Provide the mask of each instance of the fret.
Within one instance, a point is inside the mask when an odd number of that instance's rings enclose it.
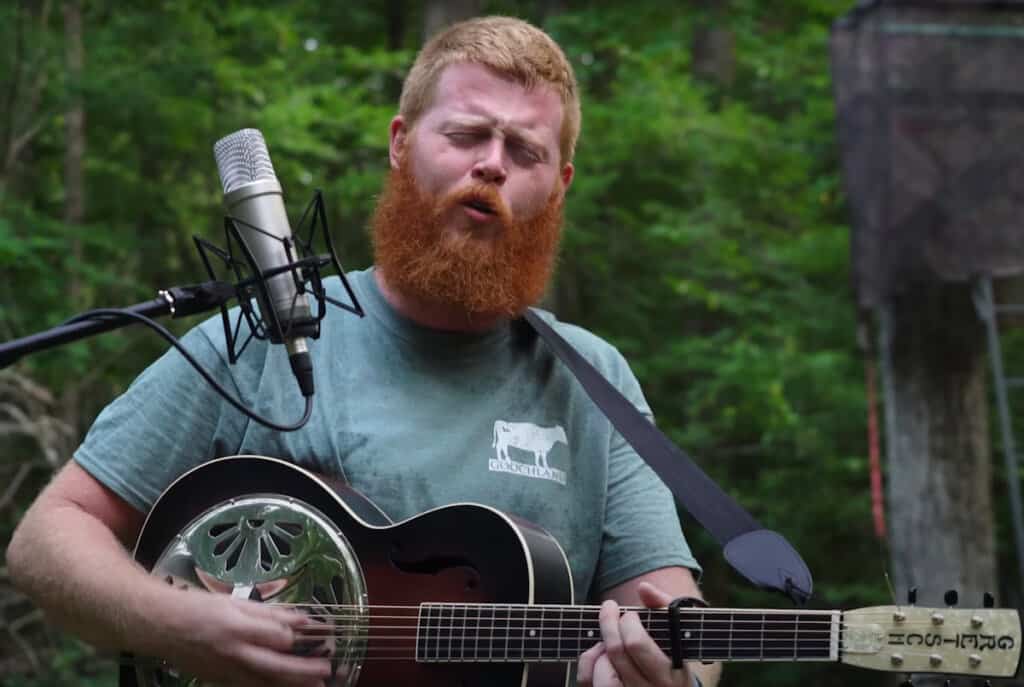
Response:
[[[557,634],[557,641],[554,647],[549,646],[543,656],[548,659],[562,661],[575,661],[581,653],[587,650],[599,641],[599,632],[597,628],[596,619],[597,608],[588,606],[567,606],[559,608],[558,622],[548,630],[548,637],[552,631]]]
[[[759,656],[762,660],[764,657],[764,648],[765,634],[766,618],[766,614],[762,613],[761,616],[761,626],[760,647]]]
[[[427,648],[426,644],[428,635],[426,629],[429,625],[430,609],[430,604],[420,604],[418,611],[416,635],[417,639],[415,660],[418,662],[423,662],[427,660]],[[426,618],[423,616],[426,612]]]
[[[683,612],[680,616],[680,627],[683,655],[685,659],[694,659],[700,657],[700,627],[703,620],[703,609],[695,608]],[[661,633],[665,635],[666,648],[664,652],[671,657],[671,639],[669,635],[667,617],[663,621],[664,628]]]
[[[547,607],[545,610],[542,605],[541,624],[541,658],[546,661],[556,661],[560,658],[561,636],[563,632],[562,617],[564,612],[562,607]]]
[[[441,634],[443,626],[441,620],[443,613],[442,604],[432,604],[432,612],[430,634],[430,638],[428,641],[428,646],[429,660],[438,662],[441,658]]]
[[[439,623],[440,609],[437,605],[432,605],[431,615],[428,621],[427,660],[435,661],[439,659],[440,643],[439,637],[440,625]]]
[[[780,614],[772,616],[772,633],[766,644],[766,653],[768,658],[782,659],[793,658],[789,654],[788,645],[796,646],[797,637],[797,615]]]
[[[554,623],[548,616],[549,612],[545,606],[541,605],[540,612],[539,621],[537,625],[538,645],[538,657],[542,659],[554,658],[557,656],[552,653],[553,649],[553,643],[551,640],[557,636],[558,628],[556,623],[553,628],[548,626]]]
[[[452,640],[453,651],[452,658],[458,661],[462,661],[465,656],[465,641],[466,637],[465,626],[465,606],[453,605],[452,612]],[[460,610],[462,618],[460,618]]]
[[[478,615],[478,620],[479,634],[484,634],[483,648],[483,654],[478,653],[477,658],[487,661],[493,660],[494,656],[493,652],[494,622],[494,606],[481,606]]]
[[[700,615],[700,625],[698,639],[698,650],[697,654],[699,658],[704,659],[706,655],[703,647],[704,629],[705,613],[703,609],[699,609],[698,612]]]
[[[509,657],[514,660],[520,660],[526,656],[526,633],[527,631],[524,606],[515,606],[509,607],[509,628],[510,646]]]
[[[599,615],[596,607],[592,613],[588,614],[587,619],[587,624],[586,629],[584,650],[588,649],[597,643],[601,640]]]
[[[561,658],[562,640],[562,636],[564,628],[564,621],[565,607],[561,606],[559,609],[559,613],[558,620],[555,627],[555,631],[557,636],[557,642],[554,654],[556,658]]]
[[[505,643],[504,658],[507,662],[510,658],[510,649],[509,645],[511,632],[511,611],[510,607],[505,607],[505,619],[504,633]]]
[[[466,639],[464,643],[469,645],[467,649],[470,655],[466,656],[465,650],[463,656],[464,660],[475,660],[479,658],[478,654],[479,650],[479,607],[475,605],[466,605],[464,615],[464,635]]]
[[[440,634],[442,625],[441,622],[443,611],[441,604],[428,604],[428,611],[425,634],[425,660],[429,662],[435,662],[440,660],[441,643]]]
[[[731,657],[735,655],[733,645],[733,631],[735,623],[735,615],[732,613],[729,614],[728,631],[728,647],[726,655]]]
[[[799,656],[798,644],[799,630],[799,623],[800,617],[798,614],[795,618],[794,628],[793,647],[793,659],[796,660]]]
[[[584,651],[590,647],[590,643],[585,644],[586,640],[584,636],[585,631],[584,624],[584,611],[581,609],[576,609],[577,617],[577,642],[575,655],[580,655]]]
[[[536,639],[535,658],[543,658],[544,654],[545,637],[544,628],[545,607],[542,605],[537,608],[527,608],[528,626],[528,636],[532,639]]]
[[[763,613],[732,613],[732,645],[729,657],[740,660],[759,660],[763,658],[763,645],[765,638],[765,619]]]
[[[507,661],[509,658],[509,632],[508,628],[509,622],[509,607],[504,605],[496,605],[491,607],[492,618],[490,660]]]
[[[453,656],[452,646],[454,637],[454,634],[452,622],[454,617],[454,607],[446,604],[441,606],[442,613],[440,620],[442,628],[439,634],[439,641],[444,638],[446,647],[446,653],[445,658],[450,661]],[[446,609],[447,611],[447,621],[444,617]]]
[[[529,609],[524,606],[520,612],[522,620],[522,651],[520,655],[525,659],[540,658],[540,639],[536,621]]]
[[[718,660],[730,657],[730,639],[731,621],[727,619],[724,613],[704,612],[701,635],[703,650],[701,654],[701,659]]]

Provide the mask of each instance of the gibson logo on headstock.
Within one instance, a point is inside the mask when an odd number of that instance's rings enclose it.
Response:
[[[944,636],[938,633],[907,633],[889,632],[888,637],[888,645],[893,646],[922,646],[929,647],[952,646],[958,649],[964,649],[978,651],[1005,651],[1013,649],[1015,645],[1015,638],[1009,635],[998,636],[993,634],[967,633],[958,633],[953,636]]]

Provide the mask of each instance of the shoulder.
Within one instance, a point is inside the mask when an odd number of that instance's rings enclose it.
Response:
[[[611,384],[645,415],[651,415],[650,407],[643,393],[640,383],[626,359],[617,347],[600,336],[582,327],[561,321],[553,313],[534,307],[533,312],[560,335]]]
[[[605,339],[584,327],[560,320],[554,314],[549,311],[538,308],[532,308],[533,312],[560,335],[578,352],[599,370],[606,374],[617,372],[628,373],[629,367],[625,358],[616,346]]]

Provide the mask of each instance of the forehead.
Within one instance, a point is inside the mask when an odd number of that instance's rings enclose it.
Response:
[[[529,89],[480,65],[465,63],[456,63],[445,68],[437,82],[433,99],[424,116],[439,124],[447,120],[469,119],[486,120],[498,126],[529,132],[557,146],[562,122],[563,109],[560,97],[552,85],[541,83]]]

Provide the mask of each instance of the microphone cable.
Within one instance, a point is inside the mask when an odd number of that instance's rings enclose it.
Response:
[[[311,416],[313,404],[313,395],[305,395],[305,408],[303,416],[296,424],[284,425],[276,423],[261,416],[247,408],[216,380],[182,344],[178,338],[159,323],[142,314],[115,308],[102,308],[88,311],[66,321],[65,325],[87,320],[107,320],[123,318],[133,319],[146,325],[155,331],[177,349],[201,376],[232,406],[240,412],[257,423],[274,430],[286,432],[298,430],[306,424]]]

